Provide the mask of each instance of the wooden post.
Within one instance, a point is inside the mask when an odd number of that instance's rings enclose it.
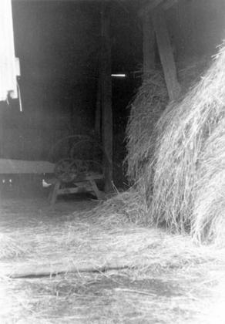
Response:
[[[104,163],[105,177],[105,192],[110,191],[112,187],[113,171],[112,164],[113,166],[113,129],[112,106],[112,92],[111,69],[111,51],[110,28],[110,1],[102,1],[101,12],[101,91],[102,113],[102,134],[103,146],[106,156]]]
[[[147,15],[144,15],[142,19],[143,19],[143,79],[148,78],[149,72],[153,69],[155,68],[155,45],[156,47],[155,38],[155,34],[152,23],[150,14],[145,14]]]
[[[102,77],[98,76],[97,85],[97,98],[96,102],[95,117],[95,134],[99,137],[100,137],[101,131],[101,78]]]
[[[173,53],[167,28],[163,9],[158,8],[152,11],[152,19],[154,28],[156,35],[157,42],[160,58],[163,69],[168,92],[170,100],[174,100],[178,98],[181,90],[179,83],[177,79],[176,65],[175,65]]]

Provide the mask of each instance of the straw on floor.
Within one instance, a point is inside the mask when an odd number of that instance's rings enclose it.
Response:
[[[101,215],[90,214],[85,218],[78,212],[73,215],[75,219],[54,220],[51,215],[47,224],[45,212],[37,217],[36,221],[29,221],[29,209],[24,217],[24,226],[10,232],[5,220],[3,227],[9,231],[5,233],[17,246],[19,251],[24,251],[22,255],[18,253],[13,254],[6,247],[1,259],[0,294],[0,323],[36,323],[40,324],[71,323],[110,323],[141,323],[158,322],[196,324],[202,323],[219,324],[219,321],[208,322],[207,311],[208,295],[215,284],[215,271],[224,276],[223,251],[216,251],[208,247],[196,247],[188,236],[172,235],[158,229],[142,228],[135,224],[121,223],[116,225],[112,222],[105,221]],[[31,274],[38,276],[36,278],[17,278]],[[7,275],[18,277],[10,280]],[[64,274],[57,275],[59,268]],[[221,262],[221,266],[215,267],[217,262]],[[108,216],[114,218],[109,211]]]

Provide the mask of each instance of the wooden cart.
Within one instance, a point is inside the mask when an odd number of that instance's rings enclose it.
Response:
[[[67,158],[60,161],[55,165],[55,180],[49,197],[51,204],[54,204],[59,196],[78,193],[89,192],[95,195],[97,199],[104,199],[104,192],[99,189],[97,183],[104,180],[104,174],[93,167],[93,164],[97,164],[93,161],[88,161],[76,160]]]
[[[89,192],[95,195],[97,199],[104,199],[104,192],[98,188],[100,183],[103,188],[107,163],[108,160],[102,147],[96,139],[81,135],[74,135],[61,139],[53,148],[51,154],[50,160],[55,161],[55,169],[54,167],[55,180],[49,197],[51,204],[55,203],[58,196],[78,193],[85,192]]]

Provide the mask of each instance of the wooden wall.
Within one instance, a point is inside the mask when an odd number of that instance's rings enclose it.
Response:
[[[183,60],[192,57],[216,53],[217,49],[217,45],[219,45],[225,37],[225,21],[224,17],[225,13],[225,2],[222,0],[180,0],[176,5],[167,11],[167,19],[169,31],[173,42],[174,42],[177,60]]]

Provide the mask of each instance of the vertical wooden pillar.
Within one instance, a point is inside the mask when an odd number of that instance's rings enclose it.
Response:
[[[101,102],[101,78],[99,75],[97,83],[97,98],[96,102],[95,117],[95,133],[99,138],[101,134]]]
[[[112,187],[113,171],[112,164],[113,166],[113,128],[112,105],[112,92],[111,69],[111,50],[110,27],[110,1],[102,1],[101,10],[101,74],[101,91],[102,113],[102,137],[104,150],[107,156],[104,161],[105,173],[105,192],[109,191]]]
[[[147,13],[142,17],[143,31],[143,79],[144,79],[148,78],[149,72],[155,68],[155,48],[156,44],[155,41],[155,34],[152,23],[151,16]]]
[[[172,49],[168,32],[164,15],[164,10],[158,8],[152,11],[152,19],[154,28],[156,35],[157,42],[160,58],[163,69],[168,92],[170,100],[175,100],[179,96],[181,88],[177,79],[177,72]]]

